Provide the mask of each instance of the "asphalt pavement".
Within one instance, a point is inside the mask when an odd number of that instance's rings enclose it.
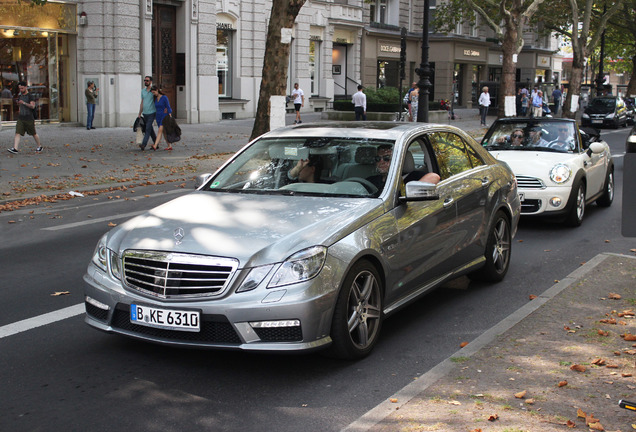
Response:
[[[633,307],[636,300],[634,295],[636,259],[630,256],[601,254],[536,298],[469,344],[346,428],[347,431],[442,431],[551,430],[546,423],[534,430],[524,415],[534,410],[533,420],[549,414],[558,418],[576,418],[576,412],[552,412],[547,396],[531,409],[495,400],[500,405],[499,420],[478,419],[479,415],[465,415],[470,401],[485,396],[489,383],[503,383],[513,389],[508,358],[501,352],[514,352],[518,345],[520,328],[527,337],[553,333],[554,319],[563,321],[559,325],[568,324],[562,315],[564,308],[586,309],[586,301],[592,302],[613,292],[626,292]],[[174,150],[140,151],[131,128],[109,128],[86,130],[84,126],[72,124],[48,124],[36,125],[44,150],[36,154],[33,138],[23,137],[17,156],[6,151],[13,145],[14,127],[6,123],[0,133],[0,211],[11,211],[5,205],[12,202],[54,196],[63,196],[72,199],[73,194],[134,184],[169,182],[191,182],[197,174],[215,171],[227,157],[247,143],[253,126],[253,120],[228,120],[207,124],[180,124],[183,139],[173,145]],[[635,399],[636,382],[631,374],[636,375],[636,366],[632,357],[630,365],[623,366],[620,388],[602,398],[603,406],[595,411],[595,415],[613,416],[623,422],[625,418],[617,407],[618,398]],[[455,119],[447,122],[478,137],[486,131],[480,126],[478,109],[457,109]],[[576,352],[576,343],[568,331],[561,331],[548,344],[540,342],[544,358],[557,353],[566,345]],[[478,374],[481,380],[473,379],[472,387],[462,392],[447,394],[442,390],[457,387],[458,375]],[[324,121],[319,113],[302,114],[304,123]],[[537,379],[555,373],[549,368],[532,371]],[[626,329],[636,334],[633,316],[626,316]],[[469,362],[474,360],[490,366],[485,374]],[[589,364],[594,356],[582,352],[579,362]],[[294,115],[286,115],[286,124],[293,124]],[[465,364],[454,362],[456,358],[468,359]],[[617,259],[626,271],[617,271]],[[440,411],[440,406],[454,408],[447,412]],[[622,430],[632,430],[626,422]],[[585,340],[581,338],[580,347],[584,349]],[[475,412],[477,401],[469,409]],[[489,125],[496,117],[488,117]],[[636,415],[632,415],[632,423],[636,423]]]

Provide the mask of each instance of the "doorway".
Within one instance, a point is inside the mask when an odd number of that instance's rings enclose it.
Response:
[[[152,66],[154,83],[161,88],[163,93],[168,97],[173,113],[173,117],[176,117],[177,109],[176,84],[177,72],[176,37],[176,7],[158,4],[154,3],[153,8],[152,45]]]

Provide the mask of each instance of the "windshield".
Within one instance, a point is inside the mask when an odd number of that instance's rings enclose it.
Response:
[[[521,121],[517,122],[500,122],[491,127],[481,144],[489,150],[525,150],[555,152],[573,152],[578,151],[578,140],[574,123],[553,121],[549,122],[535,121]]]
[[[616,104],[616,100],[612,98],[596,98],[591,101],[590,106],[591,107],[593,108],[607,110],[605,111],[612,112],[614,109]]]
[[[257,141],[239,155],[206,183],[203,190],[243,193],[362,197],[378,197],[383,187],[390,163],[394,141],[361,138],[323,137],[301,137],[293,138],[264,138]]]

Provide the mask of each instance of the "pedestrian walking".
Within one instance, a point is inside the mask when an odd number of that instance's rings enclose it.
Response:
[[[404,101],[407,105],[408,109],[409,117],[408,121],[412,122],[414,121],[414,117],[412,113],[411,98],[411,92],[415,90],[417,86],[417,82],[413,82],[411,87],[408,91],[404,98]]]
[[[98,96],[99,88],[95,88],[95,84],[93,81],[89,81],[86,88],[85,93],[87,108],[87,130],[94,129],[93,122],[94,117],[95,113],[96,100]]]
[[[537,117],[538,118],[542,117],[543,113],[543,92],[539,89],[536,94],[532,100],[532,108],[533,112],[532,113],[533,117]]]
[[[419,85],[418,87],[417,83],[410,93],[412,120],[413,122],[417,122],[418,113],[419,101]]]
[[[162,137],[164,136],[164,130],[163,121],[166,116],[171,116],[172,110],[167,96],[156,85],[152,85],[151,91],[155,99],[156,116],[156,120],[158,128],[157,137],[152,148],[153,150],[157,150]],[[168,146],[164,150],[173,150],[171,143],[166,139]]]
[[[358,90],[352,97],[352,103],[354,104],[355,120],[357,121],[362,120],[366,120],[366,115],[367,101],[366,96],[363,91],[363,86],[358,84],[357,88]]]
[[[154,129],[153,124],[156,118],[155,98],[151,90],[153,80],[151,76],[145,76],[144,81],[144,87],[141,91],[141,100],[138,118],[140,118],[143,114],[144,124],[144,136],[142,142],[139,146],[142,151],[144,151],[148,143],[148,139],[152,139],[153,146],[157,139]]]
[[[486,86],[484,86],[481,94],[478,101],[481,117],[481,125],[486,127],[486,119],[488,111],[491,101],[490,102],[489,88]]]
[[[556,86],[552,93],[553,102],[554,106],[554,114],[557,115],[561,106],[562,94],[561,90],[557,87]]]
[[[296,116],[294,124],[302,123],[300,112],[301,108],[304,107],[304,94],[303,90],[299,88],[299,83],[294,83],[294,89],[291,96],[292,96],[294,103],[295,110]]]
[[[28,92],[27,83],[21,80],[18,84],[18,98],[17,103],[19,106],[19,116],[16,125],[16,130],[13,147],[8,149],[9,153],[17,154],[20,153],[18,149],[22,135],[23,137],[26,132],[29,135],[33,136],[37,146],[36,148],[36,152],[41,152],[43,148],[35,128],[35,119],[34,112],[36,108],[36,96]]]
[[[521,98],[521,116],[525,117],[528,113],[529,99],[527,91],[526,93],[522,93]]]

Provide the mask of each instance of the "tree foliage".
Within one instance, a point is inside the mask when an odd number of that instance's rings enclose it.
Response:
[[[520,53],[524,43],[523,34],[530,21],[544,0],[507,0],[503,1],[485,0],[451,0],[438,6],[433,24],[439,31],[447,33],[453,30],[457,22],[463,21],[475,25],[474,15],[478,15],[483,23],[495,33],[496,37],[502,44],[503,61],[502,66],[502,80],[499,93],[499,116],[504,116],[505,96],[515,96],[516,65],[513,61],[513,55]]]
[[[269,131],[270,115],[270,99],[272,95],[285,96],[286,83],[290,45],[281,41],[281,29],[292,27],[299,12],[306,0],[273,0],[267,33],[261,81],[255,121],[250,140],[255,138]]]

